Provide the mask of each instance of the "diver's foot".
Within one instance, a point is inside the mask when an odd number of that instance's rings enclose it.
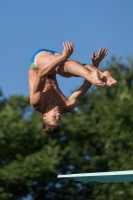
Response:
[[[104,83],[108,83],[106,84],[111,87],[116,85],[117,83],[117,81],[111,76],[110,72],[106,71],[102,73],[102,77],[103,75],[102,80]]]
[[[101,78],[101,73],[97,70],[95,70],[91,72],[90,81],[91,83],[97,86],[102,87],[108,87],[109,86],[107,82],[103,82],[105,81]]]

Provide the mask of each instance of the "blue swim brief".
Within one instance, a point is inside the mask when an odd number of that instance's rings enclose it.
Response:
[[[39,50],[35,52],[31,59],[31,66],[33,69],[37,69],[36,68],[34,64],[34,60],[36,55],[41,52],[43,51],[47,51],[52,53],[53,54],[58,53],[52,50],[43,49],[39,49]]]

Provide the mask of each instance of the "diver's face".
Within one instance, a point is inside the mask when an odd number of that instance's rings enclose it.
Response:
[[[54,125],[58,125],[56,124],[60,125],[61,123],[61,114],[60,107],[59,106],[55,106],[55,107],[51,109],[46,113],[43,115],[43,119],[47,120],[49,124]]]

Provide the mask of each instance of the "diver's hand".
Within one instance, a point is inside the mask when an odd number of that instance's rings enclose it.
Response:
[[[72,42],[67,42],[69,41],[65,42],[64,41],[63,46],[64,48],[62,54],[62,58],[63,56],[66,60],[72,55],[74,48],[74,46]]]
[[[95,67],[98,67],[100,63],[103,59],[108,53],[108,51],[107,47],[102,48],[104,47],[100,48],[99,53],[98,51],[98,55],[94,55],[96,54],[93,52],[92,53],[92,62]]]

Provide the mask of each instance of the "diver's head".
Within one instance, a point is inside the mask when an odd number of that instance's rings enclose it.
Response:
[[[59,106],[57,106],[53,107],[54,108],[48,110],[47,112],[47,109],[43,116],[43,128],[44,132],[49,133],[47,134],[53,135],[57,134],[60,130],[61,124],[61,112]]]

